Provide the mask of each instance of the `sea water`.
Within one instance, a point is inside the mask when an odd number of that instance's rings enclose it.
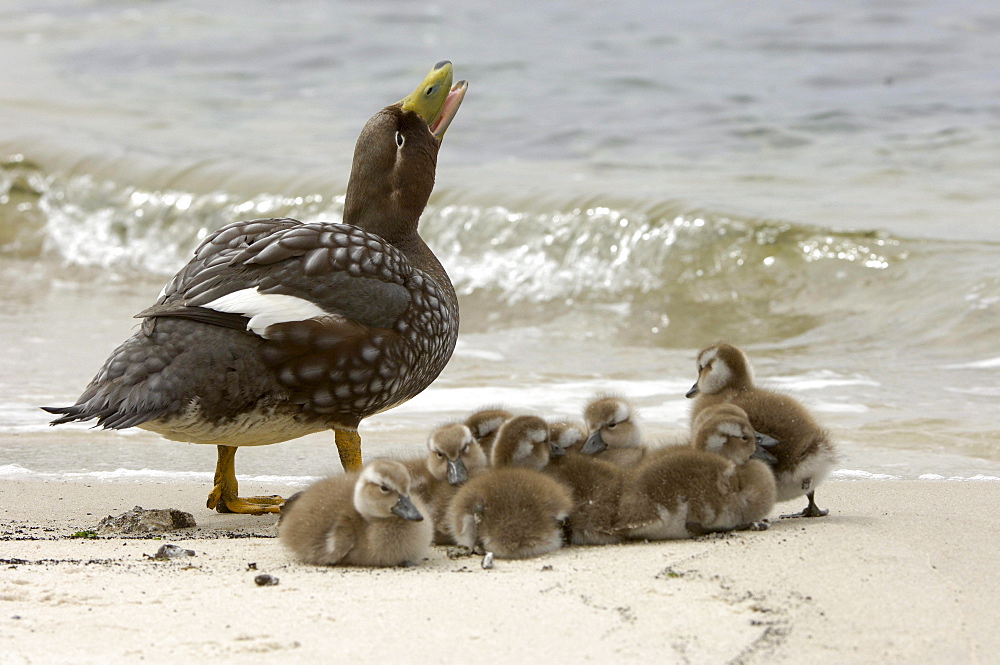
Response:
[[[362,423],[365,455],[418,455],[430,428],[491,403],[552,417],[578,417],[586,399],[605,391],[633,398],[650,441],[673,439],[685,431],[697,349],[723,339],[747,348],[760,381],[797,395],[832,433],[842,452],[835,478],[1000,478],[1000,39],[1000,10],[979,2],[579,2],[575,3],[351,2],[95,2],[11,0],[0,9],[0,425],[0,478],[53,478],[114,481],[211,480],[215,448],[170,442],[140,430],[107,432],[79,424],[52,429],[39,406],[72,404],[113,348],[135,330],[135,318],[208,233],[235,220],[279,216],[339,222],[353,144],[367,117],[408,93],[435,62],[449,58],[471,88],[440,150],[436,190],[421,222],[421,232],[448,269],[461,299],[462,327],[456,355],[437,382],[411,402]],[[240,475],[295,484],[340,469],[331,434],[319,434],[279,445],[240,450]]]

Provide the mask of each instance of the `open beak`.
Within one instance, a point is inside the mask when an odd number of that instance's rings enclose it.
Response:
[[[432,134],[440,141],[455,116],[468,88],[468,83],[463,80],[452,85],[453,70],[451,61],[441,61],[434,67],[412,93],[399,102],[402,109],[416,113],[426,122]]]
[[[408,496],[400,495],[398,501],[391,509],[392,513],[406,520],[415,521],[423,521],[423,516],[419,511]]]
[[[468,470],[461,458],[453,461],[449,460],[447,463],[447,480],[450,485],[460,485],[468,480]]]
[[[598,429],[589,435],[580,451],[581,453],[590,455],[599,453],[607,448],[607,444],[604,442]]]

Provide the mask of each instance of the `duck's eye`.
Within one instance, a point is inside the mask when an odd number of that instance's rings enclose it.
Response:
[[[436,454],[439,459],[443,459],[445,456],[443,453],[438,451]]]
[[[390,492],[390,488],[387,485],[383,484],[379,488],[382,493],[386,494]]]
[[[608,423],[607,427],[610,429],[613,429],[619,424],[615,422],[610,422],[612,423]]]
[[[461,453],[463,455],[467,453],[469,449],[469,444],[467,444],[462,448]]]
[[[397,131],[395,137],[396,143],[398,147],[402,147],[404,143],[404,136],[401,132]]]

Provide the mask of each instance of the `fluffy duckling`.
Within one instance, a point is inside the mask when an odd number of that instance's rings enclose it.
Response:
[[[480,548],[498,558],[526,558],[540,555],[560,548],[563,543],[563,526],[574,504],[569,488],[538,471],[547,464],[550,454],[547,423],[540,418],[533,416],[520,416],[507,421],[499,430],[492,452],[493,469],[470,479],[457,493],[447,511],[446,526],[457,544],[470,550]]]
[[[512,413],[500,407],[488,407],[478,410],[469,415],[464,422],[483,451],[488,459],[499,428],[505,422],[513,417]]]
[[[623,397],[606,395],[597,397],[586,405],[583,415],[588,431],[588,437],[580,451],[584,454],[596,455],[601,459],[626,467],[636,466],[645,458],[647,450],[642,444],[640,428],[636,411],[631,403]]]
[[[720,415],[733,415],[749,419],[748,414],[740,407],[728,402],[711,405],[701,410],[696,417],[692,418],[691,428],[691,432],[697,432],[705,422]],[[765,448],[769,448],[778,443],[776,439],[756,431],[756,439],[758,444]]]
[[[618,522],[619,511],[618,507],[622,497],[626,479],[632,470],[590,455],[568,453],[560,457],[553,457],[544,472],[570,488],[575,502],[566,523],[569,543],[576,545],[602,545],[620,542],[623,538]]]
[[[583,445],[587,438],[587,432],[584,425],[575,421],[563,420],[549,422],[549,441],[565,453],[579,453]]]
[[[776,487],[772,472],[763,460],[768,456],[757,443],[755,433],[748,420],[743,416],[721,414],[703,423],[690,446],[679,446],[669,454],[659,455],[640,466],[628,480],[620,505],[620,526],[628,537],[653,540],[686,538],[695,535],[745,528],[765,529],[767,524],[761,522],[770,512],[776,500]]]
[[[384,459],[371,462],[360,471],[327,478],[319,481],[283,504],[279,530],[279,539],[302,562],[319,565],[391,566],[416,564],[426,557],[432,538],[433,528],[429,520],[423,520],[426,508],[418,497],[410,497],[410,477],[404,465],[397,461]]]
[[[413,480],[412,489],[430,509],[434,525],[434,544],[449,544],[451,540],[444,528],[444,519],[449,503],[461,485],[488,466],[488,461],[480,446],[475,440],[469,427],[461,423],[451,423],[435,429],[430,435],[427,442],[428,453],[425,457],[405,462]]]
[[[693,422],[706,407],[722,403],[731,403],[743,409],[757,432],[772,437],[779,443],[769,450],[778,460],[772,465],[778,488],[778,502],[784,502],[805,495],[809,502],[801,512],[782,517],[817,517],[827,515],[829,510],[820,510],[815,502],[815,490],[830,472],[837,459],[836,449],[827,432],[821,428],[803,405],[788,395],[755,386],[752,367],[745,353],[733,345],[718,343],[701,350],[697,356],[698,379],[686,396],[695,399],[691,414]]]

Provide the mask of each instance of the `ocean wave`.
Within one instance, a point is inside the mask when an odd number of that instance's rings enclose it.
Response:
[[[999,248],[986,244],[953,246],[940,241],[911,241],[878,230],[848,231],[692,207],[673,200],[569,195],[536,197],[472,194],[475,203],[448,189],[434,197],[421,222],[422,233],[444,263],[463,301],[463,311],[485,313],[467,320],[472,330],[500,319],[510,326],[558,319],[566,325],[598,321],[610,331],[675,346],[700,344],[707,335],[752,343],[797,337],[825,324],[844,325],[848,339],[883,334],[887,316],[904,316],[909,335],[941,335],[942,320],[976,319],[960,333],[985,338],[991,333],[987,317],[1000,306],[1000,279],[975,268],[996,265]],[[342,221],[343,195],[277,178],[288,190],[270,193],[249,185],[252,179],[230,188],[196,191],[184,166],[164,178],[173,188],[150,188],[148,174],[130,181],[127,167],[96,174],[84,168],[47,172],[22,153],[11,153],[0,163],[0,255],[98,271],[103,277],[164,279],[184,264],[199,241],[223,224],[242,219],[287,216],[309,221]],[[954,270],[953,288],[942,290],[938,279],[943,269]],[[208,183],[243,181],[236,172]],[[961,273],[952,268],[961,256]],[[920,316],[911,316],[918,303]]]

